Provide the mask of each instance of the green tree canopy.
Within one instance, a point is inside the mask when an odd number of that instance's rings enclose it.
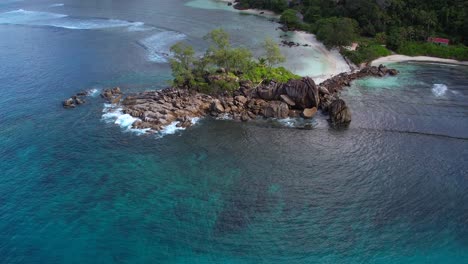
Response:
[[[321,19],[316,23],[317,31],[316,37],[321,41],[328,47],[345,46],[349,46],[357,37],[357,23],[355,20],[348,18],[330,17],[332,18]]]
[[[284,56],[281,53],[280,49],[278,45],[275,41],[270,38],[266,38],[263,44],[263,47],[265,51],[265,58],[264,58],[268,65],[269,66],[271,67],[278,64],[283,62],[286,60]]]
[[[296,10],[292,9],[286,9],[281,15],[280,19],[281,23],[285,24],[288,28],[298,28],[301,22],[299,18],[298,17],[298,13]]]

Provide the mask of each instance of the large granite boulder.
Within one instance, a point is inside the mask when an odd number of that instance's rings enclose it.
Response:
[[[257,93],[257,97],[267,101],[277,100],[279,97],[283,92],[283,88],[282,84],[271,81],[271,82],[264,84],[263,84],[256,88]]]
[[[303,109],[307,108],[318,107],[320,101],[319,96],[318,89],[314,82],[311,78],[307,77],[300,80],[291,80],[284,84],[284,92],[291,100],[295,102],[296,108]]]
[[[304,109],[302,113],[302,117],[306,119],[310,119],[314,117],[317,112],[317,108],[315,107],[311,108],[308,108]]]
[[[344,100],[340,99],[338,99],[333,101],[329,107],[329,112],[331,124],[335,127],[343,127],[349,125],[351,121],[351,113],[349,109]]]
[[[283,102],[279,101],[270,101],[264,108],[262,112],[265,118],[287,118],[289,115],[289,108],[287,104]]]

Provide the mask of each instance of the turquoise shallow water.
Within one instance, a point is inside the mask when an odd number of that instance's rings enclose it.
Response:
[[[23,1],[1,6],[0,13],[20,9],[67,14],[73,18],[46,26],[27,16],[8,24],[0,24],[0,178],[0,263],[465,263],[468,258],[468,86],[468,69],[464,67],[414,63],[396,64],[402,74],[395,78],[359,80],[342,94],[353,112],[353,122],[348,130],[336,131],[329,129],[324,116],[319,115],[314,122],[314,130],[294,129],[277,122],[258,122],[243,124],[226,121],[204,119],[190,129],[160,138],[125,132],[119,126],[101,121],[103,103],[99,97],[90,97],[87,104],[75,110],[63,110],[60,105],[62,99],[82,89],[119,85],[126,93],[163,87],[171,75],[166,63],[153,61],[154,55],[165,50],[167,38],[142,48],[141,40],[161,32],[182,32],[193,44],[203,47],[202,34],[213,21],[226,21],[237,40],[253,45],[259,40],[247,35],[250,28],[243,25],[256,25],[268,35],[276,32],[270,22],[232,12],[193,9],[184,5],[185,1],[162,1],[157,5],[152,1],[97,3],[93,1],[65,1],[63,7],[49,7],[50,1]],[[111,28],[105,18],[143,22],[154,29],[134,31],[133,25]],[[100,29],[69,29],[57,25],[82,25],[83,21]]]

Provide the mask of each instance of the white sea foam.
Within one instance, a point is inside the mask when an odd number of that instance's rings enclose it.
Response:
[[[155,28],[151,26],[146,25],[142,22],[134,22],[132,25],[127,28],[129,32],[130,31],[143,31],[154,30]]]
[[[99,94],[99,90],[97,88],[93,88],[87,91],[87,96],[95,97]]]
[[[99,29],[126,27],[132,31],[136,31],[140,29],[147,30],[153,27],[145,26],[143,22],[132,22],[124,20],[114,19],[92,18],[81,18],[69,17],[68,15],[56,13],[25,10],[21,9],[16,10],[3,13],[0,13],[0,24],[30,25],[37,26],[49,26],[70,29],[82,29],[80,30]]]
[[[115,124],[116,124],[123,128],[130,129],[135,121],[137,121],[140,119],[135,118],[128,114],[123,114],[119,116],[118,116],[116,120],[115,119]]]
[[[225,114],[221,115],[215,118],[218,120],[232,120],[233,118],[228,114]]]
[[[148,51],[148,57],[150,61],[161,63],[167,62],[167,59],[170,55],[170,47],[174,44],[186,38],[184,34],[171,31],[160,32],[155,34],[138,42]]]
[[[126,132],[132,132],[141,135],[147,133],[151,128],[140,129],[136,129],[131,126],[137,121],[141,121],[141,119],[132,116],[128,114],[124,114],[122,108],[116,105],[112,104],[104,104],[103,110],[103,114],[101,118],[104,122],[118,125]],[[177,133],[179,131],[185,130],[185,128],[176,126],[181,122],[175,121],[168,125],[163,128],[158,134],[159,138],[163,136]],[[199,122],[200,118],[191,118],[191,122],[193,125]]]
[[[21,9],[12,11],[6,12],[0,14],[0,24],[32,24],[36,21],[40,21],[53,20],[62,18],[67,17],[67,15],[47,12],[31,11]]]
[[[135,133],[139,135],[147,133],[150,129],[149,128],[145,129],[138,129],[132,128],[133,123],[141,120],[133,117],[128,114],[124,114],[122,108],[115,105],[109,104],[104,104],[102,120],[107,123],[112,123],[118,125],[126,132],[131,132]]]
[[[50,21],[39,22],[43,25],[51,26],[69,29],[79,29],[83,30],[98,29],[114,28],[123,27],[138,27],[142,25],[142,22],[131,22],[123,20],[113,19],[100,19],[98,18],[88,19],[72,18],[63,19]]]
[[[62,3],[57,3],[49,5],[49,7],[61,7],[65,5]]]
[[[177,133],[179,131],[185,130],[185,128],[176,126],[181,122],[176,121],[164,127],[163,128],[159,133],[161,136],[173,134]],[[198,118],[191,118],[191,121],[192,125],[193,125],[199,122],[200,118],[196,117]]]
[[[163,128],[160,132],[161,135],[165,135],[174,134],[178,131],[184,130],[186,129],[182,127],[178,127],[176,126],[180,123],[176,121],[177,122],[172,122],[172,123],[164,127]]]
[[[445,84],[434,84],[432,88],[432,92],[435,96],[439,97],[443,96],[447,92],[448,88]]]
[[[278,119],[278,122],[282,125],[284,126],[293,128],[296,127],[297,120],[295,119],[290,118],[287,118],[283,119]]]

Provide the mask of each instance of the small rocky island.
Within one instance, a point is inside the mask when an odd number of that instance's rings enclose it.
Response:
[[[340,99],[338,94],[344,87],[349,86],[351,81],[369,76],[382,77],[388,75],[395,75],[399,73],[394,69],[389,69],[382,65],[378,67],[368,67],[353,73],[342,73],[317,85],[311,78],[307,77],[297,80],[291,80],[285,83],[271,81],[263,82],[258,85],[248,81],[240,81],[238,89],[231,94],[210,95],[183,88],[169,88],[158,91],[149,91],[136,94],[131,94],[124,97],[118,88],[104,90],[102,95],[108,102],[121,105],[123,112],[139,119],[133,123],[133,128],[140,129],[149,129],[149,132],[157,132],[176,121],[178,127],[188,127],[192,125],[191,119],[207,116],[229,118],[238,121],[247,121],[259,118],[296,118],[300,117],[308,119],[313,118],[319,109],[330,116],[330,124],[334,127],[346,127],[351,121],[351,112],[344,100]],[[209,78],[220,78],[224,75],[217,75]]]
[[[351,111],[345,102],[339,98],[339,92],[354,80],[370,76],[382,77],[388,75],[397,75],[397,71],[381,65],[377,67],[367,67],[355,72],[339,74],[317,85],[312,78],[297,76],[283,67],[273,67],[285,61],[277,45],[272,39],[266,39],[263,45],[265,52],[262,57],[254,58],[250,50],[240,47],[232,47],[229,40],[229,35],[220,28],[208,34],[205,39],[209,40],[212,44],[201,58],[196,57],[192,47],[183,43],[177,43],[171,48],[172,56],[170,62],[174,78],[172,87],[163,90],[124,95],[119,88],[107,89],[101,95],[109,103],[117,107],[133,121],[132,128],[155,133],[174,123],[179,127],[190,127],[194,119],[209,116],[217,118],[228,118],[238,121],[247,121],[259,118],[299,118],[312,119],[319,110],[330,116],[330,124],[334,127],[346,127],[351,121]],[[85,102],[81,97],[86,93],[80,93],[62,102],[65,108],[72,108]]]

